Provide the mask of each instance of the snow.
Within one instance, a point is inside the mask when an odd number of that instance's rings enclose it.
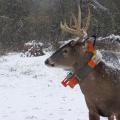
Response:
[[[85,103],[84,97],[80,90],[79,86],[77,86],[73,89],[69,88],[70,87],[64,88],[61,84],[62,78],[63,80],[66,75],[65,71],[61,69],[49,68],[44,65],[44,60],[49,56],[48,52],[46,56],[36,57],[21,57],[20,53],[11,53],[7,55],[0,57],[0,120],[88,120],[88,110]],[[106,120],[106,118],[102,118],[102,120]]]
[[[116,39],[120,39],[120,36],[118,35],[111,34],[111,35],[105,38],[110,38],[116,40]]]
[[[100,41],[103,40],[110,39],[112,43],[114,42],[118,42],[116,43],[120,44],[120,36],[118,35],[116,35],[112,34],[108,36],[103,38],[101,37],[100,37],[96,40]],[[119,41],[116,41],[117,40]]]
[[[28,45],[32,46],[33,44],[33,46],[38,45],[43,46],[43,43],[39,42],[35,41],[37,40],[34,40],[30,41],[24,44],[27,46]]]
[[[115,70],[116,69],[120,70],[120,58],[113,53],[108,51],[100,50],[102,51],[97,50],[97,55],[95,56],[99,56],[100,61],[103,61],[106,65],[107,66]]]
[[[116,35],[112,34],[108,36],[103,38],[101,37],[100,37],[97,39],[98,41],[110,39],[110,40],[113,44],[113,42],[118,42],[116,43],[120,44],[120,36],[118,35]]]

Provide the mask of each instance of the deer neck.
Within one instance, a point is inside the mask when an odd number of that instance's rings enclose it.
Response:
[[[84,58],[84,63],[83,60],[81,64],[79,60],[77,61],[76,62],[73,67],[74,71],[74,73],[79,77],[77,78],[83,79],[89,75],[89,74],[93,73],[96,69],[97,66],[98,68],[99,64],[103,64],[101,60],[101,58],[98,54],[97,56],[97,52],[96,55],[94,54],[89,53],[87,56],[87,57]]]
[[[88,73],[90,74],[85,74],[82,79],[81,78],[79,82],[82,80],[87,79],[85,80],[95,79],[96,81],[100,81],[98,80],[102,81],[106,81],[113,82],[115,84],[119,82],[120,80],[120,76],[119,72],[120,74],[120,70],[116,69],[114,69],[108,66],[102,61],[100,61],[96,67],[90,72]],[[87,71],[80,71],[80,68],[82,70],[79,66],[78,68],[79,64],[80,63],[76,63],[75,67],[74,68],[75,73],[80,74],[80,76],[86,72]],[[83,66],[84,69],[86,66]]]

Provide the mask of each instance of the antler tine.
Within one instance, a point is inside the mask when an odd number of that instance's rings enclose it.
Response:
[[[78,7],[78,28],[77,28],[80,32],[81,26],[81,9],[79,4]]]
[[[86,25],[85,27],[81,28],[81,9],[79,4],[78,7],[78,15],[76,18],[74,14],[72,14],[72,19],[70,19],[73,20],[74,26],[71,25],[72,21],[70,21],[70,22],[69,26],[66,22],[66,20],[63,24],[61,21],[60,26],[63,31],[64,31],[77,36],[81,38],[82,38],[87,35],[87,31],[89,27],[90,21],[90,10],[89,8],[89,12]]]
[[[73,13],[72,12],[72,17],[74,24],[74,28],[76,28],[79,32],[81,28],[81,9],[79,4],[78,9],[78,17],[77,19]]]
[[[90,8],[90,7],[88,7],[88,15],[85,27],[84,26],[84,31],[87,32],[89,28],[90,24],[91,15]]]
[[[72,19],[74,23],[74,28],[77,28],[77,23],[78,23],[77,19],[73,13],[72,14]]]
[[[65,20],[64,25],[61,21],[60,25],[61,29],[66,32],[73,34],[76,32],[75,30],[70,28],[67,24]]]
[[[66,23],[65,21],[63,25],[62,21],[60,24],[61,29],[64,31],[72,34],[80,37],[83,36],[83,33],[78,31],[78,30],[73,29],[69,27]]]

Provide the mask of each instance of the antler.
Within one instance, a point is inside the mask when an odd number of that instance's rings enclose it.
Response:
[[[70,26],[66,23],[66,20],[63,25],[62,21],[60,24],[61,28],[64,32],[68,32],[69,33],[77,36],[81,38],[83,38],[86,34],[87,36],[87,32],[89,28],[90,22],[90,17],[91,17],[90,12],[90,8],[89,7],[89,11],[87,19],[86,24],[82,29],[81,26],[81,9],[79,4],[78,9],[78,17],[76,18],[74,14],[72,14],[72,18],[73,22],[71,23],[74,23],[74,26],[70,27],[72,26],[68,27]]]

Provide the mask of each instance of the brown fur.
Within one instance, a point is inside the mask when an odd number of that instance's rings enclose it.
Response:
[[[113,69],[107,66],[101,61],[97,66],[94,71],[90,74],[84,79],[79,82],[80,87],[85,97],[86,103],[88,107],[89,111],[89,120],[100,120],[100,116],[108,117],[108,120],[114,120],[113,114],[114,115],[116,115],[116,119],[119,120],[120,120],[120,78],[120,71],[116,69]],[[81,43],[74,43],[71,42],[61,48],[56,52],[49,58],[47,59],[45,63],[50,66],[55,67],[65,67],[75,71],[73,72],[77,72],[80,68],[81,66],[85,66],[85,63],[83,64],[80,58],[81,54],[82,56],[84,52],[83,44]],[[86,62],[87,61],[91,58],[86,58]]]
[[[116,70],[112,70],[111,68],[106,67],[106,65],[105,64],[101,62],[96,68],[94,72],[92,73],[86,78],[80,82],[80,86],[83,93],[85,97],[87,105],[89,109],[89,111],[93,113],[93,114],[97,114],[105,117],[109,117],[114,113],[118,113],[120,110],[120,77],[119,75],[120,71]],[[97,120],[96,118],[95,120]]]

